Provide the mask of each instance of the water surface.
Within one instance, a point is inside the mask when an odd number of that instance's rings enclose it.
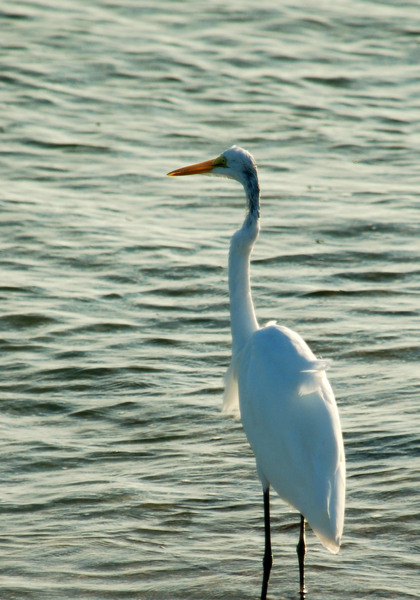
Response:
[[[0,586],[2,599],[255,599],[259,595],[263,546],[262,499],[253,459],[239,422],[220,416],[224,372],[229,362],[230,346],[226,266],[229,239],[244,215],[242,190],[232,182],[198,177],[176,180],[164,177],[170,169],[215,156],[235,142],[247,148],[258,160],[262,192],[262,232],[253,256],[252,275],[254,299],[261,324],[273,318],[297,330],[319,356],[332,360],[329,376],[335,390],[344,433],[348,467],[346,524],[341,552],[333,557],[308,533],[307,599],[418,598],[419,430],[419,269],[420,9],[417,2],[341,2],[335,6],[314,2],[168,2],[42,0],[0,4],[2,39],[0,82],[1,127],[0,196],[1,493],[2,523]],[[297,599],[297,516],[273,495],[273,567],[269,598]]]

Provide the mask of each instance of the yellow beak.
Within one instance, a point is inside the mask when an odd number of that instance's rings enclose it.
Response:
[[[217,159],[213,159],[201,162],[174,170],[167,174],[169,176],[183,176],[187,175],[208,173],[212,171],[215,166],[217,166]]]

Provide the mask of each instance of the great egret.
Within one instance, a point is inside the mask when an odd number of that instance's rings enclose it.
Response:
[[[338,552],[343,528],[345,496],[345,459],[339,415],[333,393],[325,372],[328,362],[317,359],[303,339],[292,330],[271,322],[263,328],[258,325],[251,296],[249,266],[251,253],[259,233],[260,192],[256,165],[250,153],[234,145],[216,158],[172,171],[167,175],[174,176],[198,174],[208,174],[235,179],[243,185],[247,199],[247,211],[243,226],[232,236],[229,255],[229,286],[232,346],[232,358],[225,380],[224,412],[239,412],[244,429],[255,456],[258,474],[263,487],[265,534],[265,546],[261,600],[266,600],[268,582],[272,564],[269,492],[270,484],[283,500],[300,512],[300,534],[297,549],[299,566],[300,594],[304,598],[305,519],[324,546],[334,553]]]

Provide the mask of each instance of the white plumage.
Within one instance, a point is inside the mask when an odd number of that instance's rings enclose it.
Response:
[[[257,169],[252,156],[243,149],[234,146],[215,159],[173,171],[169,175],[210,174],[237,179],[244,187],[247,199],[247,213],[243,225],[232,237],[229,255],[229,285],[232,343],[232,360],[225,377],[224,412],[240,415],[246,435],[256,458],[257,470],[264,490],[265,538],[264,572],[261,599],[265,600],[272,561],[269,514],[269,489],[271,485],[282,499],[301,514],[301,530],[298,551],[300,575],[300,592],[304,594],[304,564],[305,546],[304,525],[306,520],[326,548],[334,553],[338,552],[343,528],[345,497],[345,458],[340,423],[333,392],[326,376],[327,361],[317,359],[303,339],[291,329],[271,323],[259,329],[252,301],[249,269],[251,252],[259,233],[260,196]]]
[[[338,414],[332,390],[325,373],[325,362],[317,360],[302,338],[286,327],[270,326],[258,330],[252,335],[237,359],[236,374],[239,391],[241,419],[249,442],[255,455],[258,473],[264,488],[270,483],[280,497],[304,516],[325,547],[334,552],[338,551],[343,527],[345,464]]]

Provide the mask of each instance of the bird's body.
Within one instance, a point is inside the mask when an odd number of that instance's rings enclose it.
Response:
[[[264,489],[270,484],[283,500],[302,514],[325,546],[333,552],[338,552],[343,522],[344,490],[344,453],[341,439],[337,439],[337,434],[340,430],[338,414],[331,387],[325,374],[323,362],[317,360],[302,338],[288,328],[270,325],[256,331],[246,344],[237,360],[237,377],[241,418],[246,435],[255,455],[258,473]]]
[[[259,186],[256,166],[250,154],[234,146],[216,159],[174,171],[169,175],[184,175],[196,173],[210,173],[236,179],[243,184],[247,198],[247,213],[243,225],[232,237],[229,256],[229,288],[232,338],[232,360],[225,379],[224,412],[240,412],[243,427],[256,459],[257,469],[264,491],[266,542],[262,599],[266,598],[268,579],[271,567],[271,549],[269,515],[269,490],[270,484],[283,500],[302,514],[300,541],[298,545],[301,591],[304,595],[304,580],[303,561],[305,552],[304,523],[306,519],[325,547],[334,552],[338,552],[343,527],[345,494],[345,459],[340,423],[334,396],[325,372],[327,365],[326,361],[318,360],[301,337],[290,329],[271,323],[260,329],[256,318],[251,295],[249,267],[251,253],[259,233]]]

